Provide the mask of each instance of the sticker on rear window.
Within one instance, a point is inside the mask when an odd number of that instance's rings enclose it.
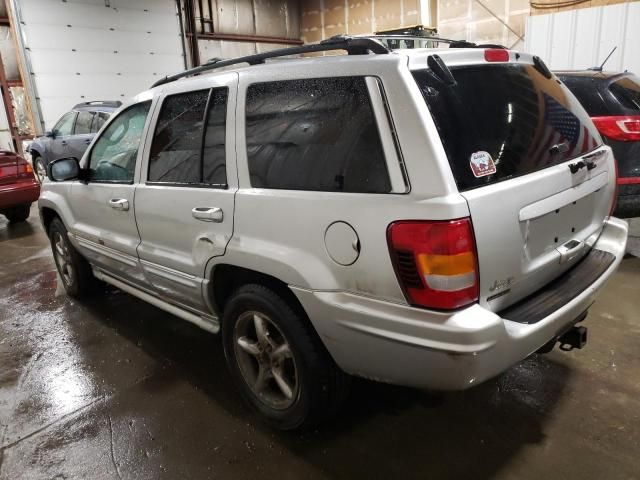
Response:
[[[496,173],[496,167],[494,162],[491,156],[488,152],[484,151],[480,151],[472,154],[470,158],[470,166],[475,177],[477,178],[489,175]]]

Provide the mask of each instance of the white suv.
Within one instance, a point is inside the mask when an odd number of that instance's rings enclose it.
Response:
[[[616,191],[614,159],[579,103],[537,57],[503,49],[455,48],[388,51],[377,39],[340,37],[326,42],[206,65],[163,80],[122,107],[101,130],[81,160],[63,159],[52,163],[38,203],[62,281],[69,295],[80,297],[90,292],[95,277],[214,333],[221,328],[227,363],[245,400],[271,424],[283,430],[312,425],[334,411],[347,391],[349,375],[421,388],[463,389],[491,378],[537,350],[550,348],[559,339],[566,349],[584,345],[586,329],[576,326],[621,261],[626,246],[627,224],[610,216]],[[264,61],[271,57],[344,48],[350,55]]]

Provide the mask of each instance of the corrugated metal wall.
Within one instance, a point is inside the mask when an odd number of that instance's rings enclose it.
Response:
[[[491,43],[504,45],[510,48],[521,49],[524,43],[522,39],[525,28],[525,20],[529,14],[529,0],[438,0],[438,32],[444,38],[461,39],[478,43]]]
[[[300,2],[296,0],[208,0],[194,2],[200,59],[202,63],[212,58],[230,58],[257,53],[282,47],[287,45],[279,43],[225,40],[205,38],[202,34],[223,34],[271,37],[278,37],[284,39],[298,40],[300,36]]]
[[[640,74],[640,2],[634,2],[528,17],[526,27],[525,50],[542,57],[552,69],[583,69],[601,64],[614,46],[618,48],[607,63],[604,69],[611,70],[628,70]]]

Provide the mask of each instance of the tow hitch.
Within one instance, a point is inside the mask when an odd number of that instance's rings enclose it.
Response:
[[[569,329],[555,337],[537,350],[537,353],[544,354],[552,351],[556,343],[560,343],[560,349],[564,351],[570,351],[576,348],[581,349],[587,344],[587,327],[575,325],[586,318],[587,313],[586,311],[580,315],[573,325]]]
[[[560,343],[560,349],[564,351],[570,351],[575,348],[582,349],[586,345],[587,341],[587,328],[583,326],[573,326],[571,329],[558,338],[558,342]]]

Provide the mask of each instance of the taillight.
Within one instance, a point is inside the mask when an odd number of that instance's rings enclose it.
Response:
[[[485,49],[484,53],[484,57],[487,62],[509,62],[509,51],[505,49]]]
[[[387,230],[388,243],[396,274],[408,300],[413,306],[441,309],[455,309],[477,301],[479,290],[479,282],[475,242],[470,218],[447,221],[400,221],[392,223]]]
[[[592,120],[601,134],[609,138],[620,141],[640,141],[640,116],[602,116],[598,117],[592,117]]]
[[[17,166],[18,167],[17,171],[18,175],[19,178],[31,177],[35,174],[32,167],[29,163],[25,162],[19,162]]]

